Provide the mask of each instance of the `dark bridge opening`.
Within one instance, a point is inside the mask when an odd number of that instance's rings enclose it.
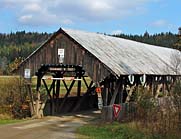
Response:
[[[97,96],[95,92],[95,85],[92,80],[88,82],[87,80],[88,76],[87,76],[85,71],[82,67],[81,65],[74,65],[54,64],[42,64],[40,69],[36,72],[37,80],[37,84],[36,89],[39,94],[41,94],[40,89],[43,83],[43,87],[45,87],[46,92],[47,92],[45,101],[46,101],[44,109],[44,114],[47,115],[53,115],[62,113],[73,112],[95,108],[97,108]],[[71,95],[71,91],[73,90],[74,87],[74,95]],[[40,99],[40,95],[38,95],[38,99]],[[84,89],[82,89],[83,87],[84,85]],[[64,92],[62,90],[63,88]]]

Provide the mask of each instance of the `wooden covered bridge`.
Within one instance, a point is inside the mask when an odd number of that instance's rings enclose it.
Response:
[[[142,43],[124,39],[114,37],[96,33],[84,32],[84,31],[64,29],[61,28],[55,33],[35,51],[22,62],[16,71],[23,76],[30,73],[32,76],[37,75],[37,100],[40,100],[39,91],[42,82],[46,89],[48,97],[51,101],[51,108],[52,114],[56,113],[58,108],[60,112],[66,105],[68,96],[75,82],[77,82],[77,97],[76,101],[71,108],[72,111],[80,110],[82,106],[87,104],[89,100],[85,100],[86,96],[94,96],[95,90],[96,87],[100,87],[102,93],[103,106],[110,106],[117,103],[129,102],[134,89],[139,85],[143,85],[149,89],[155,97],[159,95],[160,90],[165,93],[170,91],[171,85],[175,80],[175,79],[181,75],[181,66],[178,60],[181,60],[181,52],[176,50]],[[59,99],[60,95],[60,82],[63,83],[66,90],[66,94],[61,100],[61,102],[54,105]],[[52,83],[49,87],[46,83],[46,75],[51,75]],[[81,86],[83,81],[87,88],[87,90],[82,97]],[[65,79],[67,76],[71,77],[72,82],[68,86]],[[88,84],[85,79],[86,75],[90,77],[92,81]],[[36,114],[38,115],[40,109],[37,105]]]

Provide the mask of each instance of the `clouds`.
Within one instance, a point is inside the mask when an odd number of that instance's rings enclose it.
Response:
[[[41,10],[41,8],[39,4],[35,3],[32,3],[24,5],[23,10],[23,11],[28,12],[26,11],[31,12],[40,12]]]
[[[157,27],[161,27],[169,25],[168,24],[166,20],[160,19],[161,20],[157,20],[151,23],[152,26]]]
[[[167,31],[176,30],[177,30],[178,26],[177,26],[170,22],[166,20],[162,19],[158,19],[158,20],[152,22],[150,25],[152,27],[163,30],[165,27]]]
[[[45,25],[72,24],[82,22],[99,22],[120,19],[137,14],[142,14],[141,11],[136,10],[145,7],[143,6],[152,0],[133,0],[135,1],[129,0],[74,0],[76,1],[68,0],[15,0],[1,0],[0,5],[4,8],[10,9],[15,11],[17,17],[17,21],[22,24],[29,25]]]

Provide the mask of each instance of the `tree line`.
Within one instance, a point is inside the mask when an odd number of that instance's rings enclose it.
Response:
[[[0,75],[5,74],[9,74],[11,70],[17,66],[20,62],[30,54],[46,40],[52,35],[49,33],[28,32],[23,31],[19,31],[14,33],[4,34],[0,33]],[[147,31],[142,35],[135,35],[123,34],[113,35],[113,36],[132,40],[136,41],[150,44],[155,45],[172,48],[176,49],[181,50],[181,38],[177,35],[170,32],[156,34],[150,35]]]
[[[46,33],[28,32],[23,31],[19,31],[17,32],[8,34],[4,34],[0,33],[0,74],[9,74],[12,69],[15,65],[16,66],[25,58],[30,54],[46,40],[51,34]]]
[[[132,40],[145,43],[149,44],[154,45],[165,47],[177,49],[181,51],[181,37],[180,37],[176,34],[174,34],[170,32],[162,33],[164,32],[160,33],[151,35],[146,31],[143,35],[132,35],[122,34],[114,35],[112,36],[123,38]]]

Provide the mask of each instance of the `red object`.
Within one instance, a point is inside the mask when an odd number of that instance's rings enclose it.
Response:
[[[117,118],[121,110],[121,105],[115,104],[113,104],[114,115],[116,119]]]
[[[97,93],[101,93],[102,92],[100,87],[97,87],[96,90]]]

